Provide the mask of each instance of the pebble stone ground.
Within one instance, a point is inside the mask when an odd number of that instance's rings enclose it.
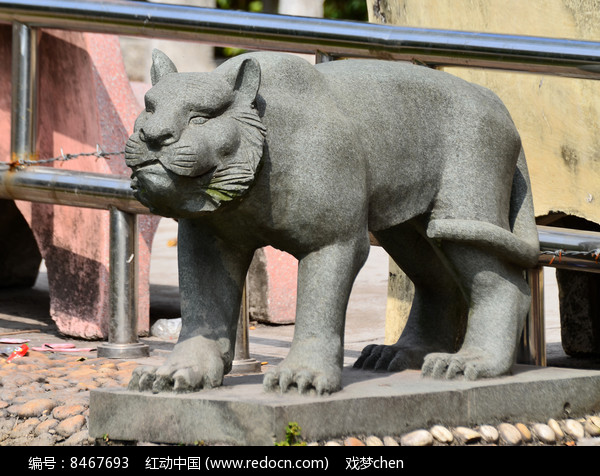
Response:
[[[31,350],[26,356],[9,363],[0,357],[0,446],[78,446],[102,444],[124,444],[120,442],[93,441],[88,434],[89,397],[91,389],[126,386],[133,370],[141,361],[98,358],[95,352],[40,352]],[[567,419],[556,421],[491,423],[470,428],[452,428],[435,425],[405,434],[389,435],[347,435],[342,438],[316,442],[304,442],[308,445],[349,446],[468,446],[496,445],[551,446],[584,446],[600,444],[600,415],[591,415],[579,419]],[[346,334],[345,366],[352,363],[365,345],[376,341],[373,336],[383,335],[385,308],[385,285],[387,277],[387,257],[372,249],[372,256],[365,267],[365,275],[359,278],[349,306],[347,322],[353,334]],[[60,335],[48,315],[47,283],[42,280],[33,290],[0,290],[0,337],[28,339],[31,349],[47,342],[71,343],[79,348],[93,346],[97,343],[77,341]],[[166,228],[159,227],[153,251],[152,312],[154,318],[178,317],[179,309],[171,304],[177,299],[175,259],[176,249],[165,245],[176,235],[172,222],[165,221]],[[268,363],[265,368],[281,359],[291,340],[293,325],[274,329],[270,326],[257,326],[250,333],[252,357]],[[151,337],[143,340],[152,347],[151,359],[162,358],[173,348],[173,342]],[[551,327],[549,335],[557,329]],[[137,442],[145,445],[153,442]]]
[[[93,388],[122,387],[127,385],[133,369],[138,363],[134,361],[108,359],[82,355],[69,355],[31,351],[27,356],[8,363],[4,360],[0,365],[0,446],[76,446],[102,444],[108,443],[91,439],[88,434],[89,393]],[[315,442],[304,442],[309,446],[444,446],[489,445],[512,446],[520,445],[543,446],[600,446],[600,415],[590,415],[580,419],[550,420],[546,422],[517,422],[469,427],[448,427],[436,425],[399,435],[350,435],[344,438]]]
[[[5,361],[0,364],[0,446],[48,446],[59,445],[74,446],[95,444],[88,436],[89,393],[91,389],[102,387],[113,387],[126,385],[137,362],[133,361],[116,361],[104,358],[87,357],[80,355],[62,355],[30,351],[28,355],[9,363]]]

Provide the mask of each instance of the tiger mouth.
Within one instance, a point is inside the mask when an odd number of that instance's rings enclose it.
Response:
[[[183,179],[188,179],[196,181],[200,181],[200,183],[208,183],[215,172],[217,168],[217,166],[210,167],[196,175],[189,175],[184,168],[183,172],[178,164],[171,164],[159,158],[150,160],[146,161],[143,165],[139,165],[131,167],[132,171],[131,177],[133,181],[140,176],[147,175],[154,175],[158,177],[166,175],[170,179],[173,181]]]
[[[203,174],[199,176],[192,177],[178,174],[170,170],[160,160],[154,160],[143,165],[132,168],[130,186],[138,200],[143,196],[146,201],[171,195],[175,201],[179,193],[185,191],[194,190],[198,193],[204,194],[209,187],[214,175],[216,168],[212,168]]]
[[[193,217],[216,210],[221,202],[213,197],[209,184],[214,170],[210,171],[202,177],[188,177],[177,175],[167,169],[157,161],[152,164],[136,167],[131,176],[130,184],[134,197],[154,214],[176,218]]]
[[[168,173],[178,177],[200,179],[212,176],[218,167],[218,165],[208,164],[201,166],[197,164],[203,161],[195,155],[193,159],[189,158],[181,158],[177,155],[165,154],[154,154],[141,158],[137,156],[131,159],[126,156],[126,163],[132,170],[134,174],[145,171],[147,167],[159,166]]]

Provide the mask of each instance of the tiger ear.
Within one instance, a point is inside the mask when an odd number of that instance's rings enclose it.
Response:
[[[233,89],[236,94],[237,98],[249,104],[253,104],[257,95],[261,80],[261,71],[260,66],[257,60],[253,58],[247,58],[238,66],[237,70],[233,72]]]
[[[177,68],[167,55],[158,49],[154,49],[152,52],[152,65],[150,73],[151,77],[151,82],[153,86],[165,75],[171,73],[177,73]]]

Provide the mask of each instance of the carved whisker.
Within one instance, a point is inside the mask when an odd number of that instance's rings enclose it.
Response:
[[[173,161],[175,163],[183,163],[192,164],[197,163],[197,160],[194,158],[178,158]]]

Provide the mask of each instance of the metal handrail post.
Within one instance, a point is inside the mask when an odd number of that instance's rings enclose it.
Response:
[[[530,311],[526,319],[517,356],[517,362],[530,365],[543,366],[547,366],[545,333],[544,304],[544,287],[543,266],[539,266],[527,270],[527,279],[531,292],[531,300]]]
[[[109,262],[110,284],[110,316],[108,342],[98,345],[97,352],[99,357],[120,358],[132,358],[149,356],[149,346],[138,342],[137,326],[138,314],[138,251],[137,214],[124,212],[114,207],[110,207],[110,255]]]
[[[35,156],[36,148],[37,124],[37,89],[38,79],[37,56],[37,44],[38,30],[22,23],[14,22],[12,28],[12,78],[11,129],[11,153],[13,163],[21,158],[29,159]]]
[[[250,356],[249,347],[249,317],[247,295],[247,287],[245,284],[243,291],[236,337],[236,341],[231,373],[256,373],[261,371],[261,363]]]

